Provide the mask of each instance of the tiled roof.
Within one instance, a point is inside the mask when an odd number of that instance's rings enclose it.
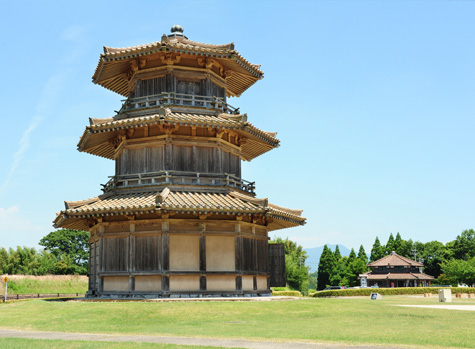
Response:
[[[377,274],[373,274],[370,272],[365,274],[360,274],[360,279],[363,275],[364,276],[369,280],[424,280],[430,280],[434,279],[434,277],[426,274],[424,273],[397,273]]]
[[[152,213],[159,211],[166,213],[216,214],[232,214],[236,215],[249,214],[265,214],[277,221],[270,230],[305,224],[306,219],[295,212],[302,212],[283,208],[277,209],[267,204],[267,199],[259,199],[237,192],[228,190],[216,191],[185,191],[166,188],[161,191],[131,192],[110,192],[90,199],[74,202],[65,202],[66,209],[59,213],[54,222],[56,227],[75,227],[82,224],[81,221],[90,217]]]
[[[424,265],[423,264],[405,257],[399,255],[394,252],[391,253],[391,254],[371,263],[368,264],[369,267],[388,266],[410,266],[421,267]]]
[[[250,160],[278,146],[280,141],[275,137],[277,133],[267,132],[260,129],[247,122],[245,115],[235,115],[231,116],[227,114],[212,115],[204,114],[195,114],[171,112],[169,108],[162,108],[160,113],[144,116],[119,119],[120,118],[90,119],[90,126],[87,126],[78,144],[78,149],[92,154],[108,158],[113,160],[114,154],[114,149],[107,139],[103,139],[101,143],[95,142],[94,148],[89,148],[88,143],[94,135],[107,132],[112,132],[130,128],[162,124],[185,126],[227,128],[233,130],[246,136],[247,142],[242,145],[243,156],[246,160]]]
[[[260,69],[260,65],[252,64],[234,50],[234,44],[220,45],[215,45],[205,44],[178,37],[172,38],[165,37],[160,41],[154,42],[149,44],[119,48],[104,47],[104,52],[100,57],[99,61],[92,78],[94,82],[122,95],[127,97],[128,91],[128,79],[122,74],[129,70],[130,66],[128,62],[132,59],[149,55],[170,52],[175,52],[181,54],[201,55],[215,59],[235,73],[226,77],[226,81],[230,90],[234,95],[238,96],[258,80],[263,77],[263,73]]]

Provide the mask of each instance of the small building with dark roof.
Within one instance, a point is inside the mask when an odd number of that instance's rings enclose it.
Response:
[[[361,287],[369,287],[373,286],[386,287],[409,287],[426,286],[430,284],[434,277],[426,274],[422,272],[423,264],[397,254],[393,251],[390,255],[386,256],[367,265],[372,270],[359,276]]]

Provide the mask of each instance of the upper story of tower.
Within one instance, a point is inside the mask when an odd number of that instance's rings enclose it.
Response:
[[[119,94],[127,98],[118,114],[122,117],[132,117],[138,113],[164,106],[178,112],[186,112],[215,113],[216,111],[238,115],[238,110],[226,104],[226,97],[239,96],[263,76],[260,66],[250,63],[234,49],[234,43],[222,45],[212,45],[189,40],[183,33],[183,27],[174,25],[170,35],[163,35],[160,41],[144,45],[122,48],[104,47],[104,52],[100,57],[99,62],[92,78],[93,82]]]

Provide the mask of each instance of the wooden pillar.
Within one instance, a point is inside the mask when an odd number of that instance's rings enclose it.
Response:
[[[200,271],[206,271],[206,239],[205,235],[202,234],[199,239],[199,257]]]
[[[206,276],[202,275],[201,277],[200,275],[200,291],[206,291],[207,287],[207,285]]]
[[[162,292],[169,292],[169,274],[168,276],[169,267],[169,221],[165,219],[162,223],[162,229],[163,233],[161,236],[161,252],[162,278]]]

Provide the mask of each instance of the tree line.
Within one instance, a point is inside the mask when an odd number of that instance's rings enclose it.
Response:
[[[19,246],[15,249],[11,248],[8,249],[0,248],[0,274],[46,275],[49,274],[61,275],[74,274],[86,275],[88,273],[89,243],[89,233],[86,231],[67,229],[61,229],[50,233],[41,239],[39,245],[44,247],[44,249],[37,250],[33,248]]]
[[[473,229],[465,230],[452,241],[445,244],[437,241],[433,241],[425,243],[410,240],[404,240],[398,232],[394,238],[392,232],[384,246],[377,236],[370,252],[369,258],[361,244],[357,255],[353,248],[348,256],[342,256],[337,244],[334,253],[325,245],[321,255],[317,271],[309,275],[309,268],[305,263],[308,256],[302,246],[288,239],[277,238],[273,243],[282,243],[285,247],[285,254],[286,276],[289,288],[305,292],[311,289],[321,290],[328,286],[345,286],[350,287],[359,285],[358,275],[368,271],[367,264],[377,260],[389,254],[393,251],[402,256],[419,261],[423,261],[425,273],[435,277],[434,284],[455,285],[462,283],[470,285],[475,284],[475,233]],[[20,274],[35,275],[58,274],[88,274],[89,244],[89,233],[85,231],[66,229],[61,229],[52,232],[41,239],[39,245],[45,248],[38,250],[28,247],[6,248],[0,248],[0,274]]]
[[[475,285],[475,233],[473,229],[465,230],[452,241],[445,244],[438,241],[423,242],[402,239],[401,234],[397,233],[395,238],[392,233],[384,246],[377,236],[368,258],[362,245],[357,256],[353,248],[348,257],[341,257],[338,245],[333,253],[325,244],[318,266],[318,271],[309,275],[310,285],[316,289],[321,290],[328,286],[344,286],[351,287],[359,285],[358,275],[368,271],[367,264],[375,261],[388,255],[394,251],[399,255],[424,263],[423,272],[434,277],[434,284],[457,286],[462,283],[469,285]]]

